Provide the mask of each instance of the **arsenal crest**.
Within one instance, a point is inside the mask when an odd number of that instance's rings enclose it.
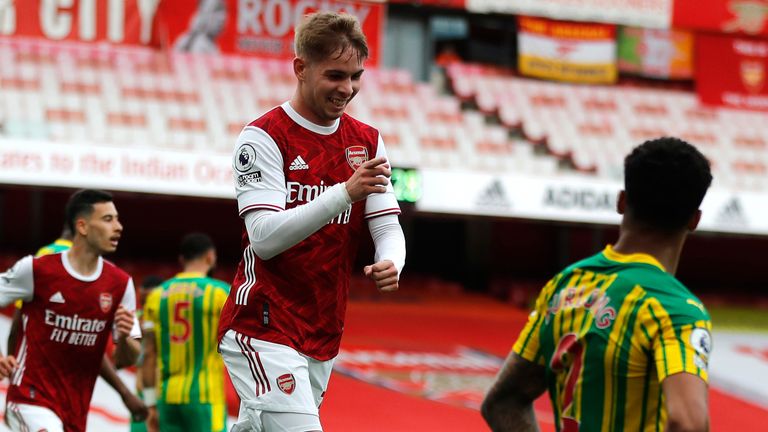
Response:
[[[112,307],[112,295],[109,293],[101,293],[100,295],[99,302],[102,312],[106,313],[110,311]]]
[[[279,389],[283,392],[288,395],[292,394],[295,389],[296,383],[293,374],[286,374],[279,376],[276,380],[277,385]]]
[[[743,60],[740,65],[741,80],[748,91],[755,93],[761,91],[765,81],[765,70],[762,61]]]
[[[346,158],[349,164],[353,170],[357,170],[360,166],[368,160],[368,152],[366,147],[362,146],[352,146],[345,149]]]

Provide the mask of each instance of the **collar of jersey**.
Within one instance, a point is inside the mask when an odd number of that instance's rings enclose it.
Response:
[[[206,275],[200,272],[180,272],[174,277],[177,278],[181,279],[192,278],[202,278],[206,277]]]
[[[337,118],[331,126],[322,126],[313,123],[303,117],[291,107],[289,102],[287,101],[280,106],[292,120],[304,128],[316,133],[323,135],[329,135],[334,133],[338,128],[340,122]]]
[[[622,254],[615,251],[611,245],[607,245],[602,254],[609,260],[624,263],[641,263],[654,266],[665,272],[667,271],[662,264],[654,257],[648,254],[641,253],[629,254]]]
[[[83,275],[77,272],[71,264],[68,257],[69,253],[69,250],[60,253],[61,257],[62,263],[66,271],[74,278],[84,282],[91,282],[97,280],[100,276],[102,272],[103,264],[103,258],[100,256],[98,257],[96,270],[92,274],[88,275]]]
[[[71,248],[73,245],[72,241],[71,240],[63,239],[58,239],[54,241],[54,243],[55,245],[67,247]]]

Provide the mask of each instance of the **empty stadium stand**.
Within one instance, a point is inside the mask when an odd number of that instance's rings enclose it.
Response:
[[[764,114],[702,106],[693,92],[632,86],[592,86],[560,83],[521,78],[499,68],[453,63],[447,71],[452,88],[459,99],[473,102],[481,112],[498,117],[503,126],[521,131],[528,140],[545,144],[550,154],[570,161],[577,169],[620,180],[622,173],[622,159],[631,148],[644,140],[664,135],[679,136],[697,145],[711,160],[716,180],[722,186],[745,190],[765,190],[768,186],[768,128],[764,121]]]
[[[164,52],[145,48],[43,41],[19,38],[0,39],[0,88],[3,94],[0,110],[1,136],[47,140],[56,142],[128,147],[143,147],[228,153],[242,127],[262,113],[290,98],[296,83],[289,62],[231,56],[192,55]],[[350,105],[349,113],[380,128],[392,160],[399,166],[500,170],[549,175],[557,170],[557,158],[535,155],[529,142],[510,139],[506,127],[486,124],[483,114],[463,111],[457,97],[440,95],[428,84],[416,83],[405,70],[366,70],[362,91]]]

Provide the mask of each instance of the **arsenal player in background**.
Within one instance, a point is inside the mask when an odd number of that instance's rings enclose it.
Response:
[[[239,136],[232,159],[240,217],[244,218],[243,255],[219,324],[220,350],[241,401],[239,420],[232,431],[322,431],[318,413],[341,340],[351,272],[361,233],[367,224],[376,249],[375,262],[362,270],[382,292],[396,290],[405,258],[405,241],[397,216],[401,212],[388,179],[391,173],[380,132],[344,113],[346,106],[359,90],[368,48],[358,20],[350,15],[324,12],[308,15],[296,29],[293,69],[298,83],[293,97],[246,126]]]
[[[103,259],[102,255],[116,250],[123,229],[110,193],[96,190],[81,190],[71,196],[66,207],[66,220],[74,235],[72,248],[62,253],[35,258],[28,256],[16,263],[12,269],[0,275],[0,305],[6,305],[16,300],[23,299],[21,336],[15,347],[15,354],[0,358],[0,379],[10,375],[6,414],[11,428],[17,431],[80,432],[85,431],[87,415],[94,386],[109,336],[116,340],[115,360],[121,364],[134,364],[139,351],[140,328],[135,317],[135,291],[131,277],[113,264]]]

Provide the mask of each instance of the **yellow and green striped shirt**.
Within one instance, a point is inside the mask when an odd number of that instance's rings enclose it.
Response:
[[[72,241],[70,240],[60,238],[56,240],[52,243],[40,248],[36,253],[34,257],[39,257],[53,254],[60,253],[69,249],[72,247]]]
[[[225,403],[224,376],[224,364],[217,350],[217,335],[220,313],[229,292],[229,285],[222,281],[206,277],[200,273],[180,273],[153,290],[147,298],[143,312],[145,329],[154,331],[157,351],[159,392],[158,400],[168,404],[180,404],[201,403],[221,405]]]
[[[663,431],[667,415],[661,383],[667,376],[679,373],[691,373],[708,382],[707,366],[712,344],[710,317],[702,303],[652,256],[644,254],[621,255],[608,246],[603,252],[568,267],[549,282],[542,290],[526,325],[512,349],[522,357],[545,366],[548,386],[558,431]]]

